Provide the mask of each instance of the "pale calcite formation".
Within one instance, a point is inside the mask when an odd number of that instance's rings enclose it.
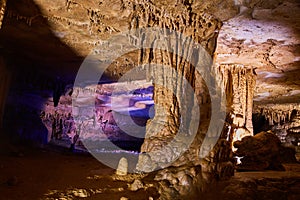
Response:
[[[159,80],[160,85],[154,85],[154,101],[157,106],[156,110],[156,114],[153,120],[149,121],[146,132],[146,137],[141,149],[141,151],[150,154],[141,154],[137,166],[137,170],[142,171],[150,171],[159,169],[169,165],[176,167],[172,169],[167,168],[159,172],[155,179],[160,183],[159,191],[162,199],[166,199],[180,195],[188,197],[194,196],[196,191],[204,191],[208,183],[214,179],[213,177],[225,178],[233,175],[233,166],[231,162],[230,145],[230,137],[227,142],[225,134],[220,137],[220,140],[215,147],[211,146],[202,146],[205,135],[209,124],[211,101],[204,81],[199,73],[195,71],[195,68],[182,57],[178,56],[178,52],[183,51],[183,55],[188,57],[193,55],[193,49],[191,41],[186,40],[186,47],[180,46],[180,42],[172,46],[167,46],[169,51],[155,50],[155,45],[153,49],[143,49],[140,53],[140,62],[150,64],[147,74],[147,79],[155,81]],[[194,42],[199,43],[203,46],[208,53],[213,53],[218,31],[221,25],[220,21],[212,15],[205,13],[197,13],[192,11],[188,5],[180,5],[180,8],[161,7],[153,3],[146,1],[138,1],[135,6],[136,11],[132,13],[131,29],[138,28],[152,27],[165,28],[182,32],[186,36],[192,38]],[[163,148],[175,139],[181,122],[183,123],[181,115],[186,117],[187,122],[192,121],[196,114],[201,116],[201,123],[194,140],[190,146],[184,139],[169,148]],[[198,103],[188,98],[184,99],[180,97],[188,90],[183,79],[186,79],[190,85],[194,88]],[[171,74],[163,68],[151,67],[151,65],[164,65],[172,67],[178,73],[183,76],[178,79],[176,74]],[[162,36],[154,34],[152,43],[159,42]],[[217,129],[215,134],[207,135],[207,140],[214,140],[217,134]],[[200,106],[201,113],[194,113],[194,106]],[[173,186],[173,190],[166,189],[166,181]],[[211,71],[211,65],[207,65],[207,72]],[[189,133],[189,125],[185,129],[187,136]],[[212,72],[204,75],[212,77]],[[182,155],[180,155],[182,150],[187,151]],[[204,152],[204,160],[200,154]],[[202,59],[197,54],[195,58]],[[178,157],[174,163],[172,159]],[[173,90],[169,90],[166,88],[172,88]],[[180,41],[181,38],[176,38]]]
[[[201,108],[205,109],[202,104],[208,104],[205,106],[209,107],[209,101],[207,97],[208,94],[204,84],[201,80],[200,74],[196,73],[194,67],[184,58],[177,54],[183,50],[183,55],[187,57],[192,56],[194,50],[192,46],[193,42],[202,44],[208,52],[212,53],[217,32],[221,24],[218,20],[211,15],[204,13],[196,13],[190,10],[188,6],[181,5],[181,7],[173,10],[168,7],[158,7],[150,2],[144,1],[136,2],[135,11],[132,15],[131,29],[138,28],[144,28],[149,26],[168,29],[182,32],[186,37],[190,37],[194,41],[189,41],[189,38],[185,39],[186,46],[181,46],[181,40],[185,38],[178,36],[176,45],[167,47],[169,51],[155,50],[155,45],[153,49],[143,49],[140,53],[140,59],[141,63],[149,63],[153,65],[164,65],[172,67],[178,73],[183,76],[178,79],[176,73],[169,75],[170,71],[165,71],[165,68],[149,67],[146,77],[150,80],[158,81],[162,84],[154,86],[154,101],[157,106],[155,118],[149,122],[144,143],[141,150],[143,152],[152,152],[160,149],[168,143],[173,140],[178,131],[180,123],[188,123],[196,113],[192,113],[194,104],[193,99],[182,99],[181,95],[189,95],[184,93],[187,89],[183,79],[187,80],[193,88],[197,88],[195,96],[199,96]],[[157,168],[163,167],[175,156],[180,155],[180,149],[189,148],[187,143],[183,142],[180,147],[165,149],[165,152],[158,152],[163,155],[152,155],[152,157],[141,155],[137,170],[151,169],[153,170]],[[199,140],[194,144],[199,150],[205,133],[198,130]],[[183,155],[177,165],[183,165],[191,161]],[[191,151],[188,157],[192,158],[194,156],[195,160],[192,162],[197,162],[197,159],[199,151]],[[162,36],[154,34],[152,43],[159,42]],[[180,116],[191,116],[182,118],[188,122],[182,122]],[[188,125],[184,130],[188,135]],[[209,117],[209,112],[203,121]],[[167,88],[173,88],[169,91]],[[147,158],[147,162],[143,161]],[[194,56],[199,58],[199,55]]]
[[[226,97],[227,101],[227,112],[230,113],[230,117],[232,118],[233,134],[232,138],[233,142],[239,140],[244,137],[249,135],[253,135],[252,113],[253,101],[254,90],[256,79],[256,75],[253,67],[245,66],[241,64],[223,64],[218,67],[218,73],[219,79],[221,86],[225,92]]]
[[[118,167],[116,171],[116,175],[124,176],[127,175],[128,171],[128,162],[126,158],[122,157],[119,162],[118,165]]]

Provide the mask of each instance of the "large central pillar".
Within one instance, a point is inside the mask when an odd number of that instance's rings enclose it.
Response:
[[[166,10],[149,2],[142,1],[134,6],[134,11],[132,14],[131,29],[139,28],[156,27],[162,29],[168,29],[172,31],[176,31],[181,34],[176,35],[175,44],[169,44],[166,41],[167,51],[154,48],[156,43],[164,42],[164,35],[157,34],[152,37],[154,40],[149,42],[154,45],[152,49],[142,49],[140,55],[141,64],[148,64],[147,77],[150,80],[154,80],[154,91],[155,113],[154,119],[148,122],[146,129],[146,137],[141,148],[141,152],[153,152],[162,148],[172,141],[178,132],[181,124],[187,124],[193,119],[192,115],[200,115],[200,113],[194,113],[192,96],[188,96],[187,91],[187,84],[194,89],[194,93],[199,99],[200,104],[204,104],[209,103],[209,96],[205,83],[200,82],[201,76],[195,72],[195,66],[186,60],[186,57],[192,57],[195,59],[203,59],[198,55],[194,55],[193,44],[198,43],[211,55],[213,54],[214,46],[218,31],[221,25],[220,21],[213,17],[203,13],[193,13],[188,6],[182,6],[179,11]],[[145,156],[141,155],[137,167],[138,170],[145,171],[151,171],[160,168],[164,168],[166,163],[178,154],[176,151],[186,145],[184,141],[177,148],[165,149],[165,152],[159,152],[150,156]],[[183,156],[173,165],[183,165],[189,162],[192,158],[194,162],[198,162],[199,150],[201,143],[200,138],[195,146],[195,149],[190,151],[189,155]],[[159,65],[173,68],[173,72],[164,68],[154,67]],[[189,126],[183,128],[187,135]],[[208,108],[206,118],[210,117]],[[203,110],[210,107],[207,105]],[[166,38],[168,34],[166,30]]]
[[[140,151],[145,153],[140,154],[137,166],[138,171],[148,172],[158,170],[158,173],[155,178],[160,183],[159,190],[161,195],[168,199],[171,194],[175,196],[179,193],[187,198],[192,194],[194,189],[198,191],[204,191],[207,183],[214,181],[216,177],[221,178],[232,176],[233,172],[233,167],[230,161],[231,151],[230,142],[226,138],[217,134],[218,130],[213,131],[213,133],[206,134],[210,123],[215,123],[214,119],[209,119],[212,115],[211,106],[214,94],[209,94],[207,86],[201,74],[196,71],[194,66],[181,56],[179,56],[179,52],[186,57],[192,57],[197,60],[196,63],[201,62],[202,56],[193,54],[198,50],[193,51],[190,45],[194,42],[200,44],[206,51],[209,55],[213,55],[215,48],[216,40],[221,23],[218,19],[206,13],[195,13],[187,6],[182,6],[178,11],[167,10],[157,7],[151,3],[146,1],[135,6],[135,12],[132,13],[131,29],[151,27],[165,28],[179,32],[193,40],[185,40],[183,45],[179,42],[172,46],[172,53],[154,48],[150,49],[142,49],[140,55],[141,64],[149,64],[149,69],[147,73],[147,79],[158,81],[159,85],[154,84],[155,117],[147,122],[145,139]],[[186,146],[186,141],[181,137],[176,145],[171,148],[161,148],[167,146],[176,136],[181,124],[187,122],[192,121],[195,115],[200,115],[200,125],[196,131],[196,135],[192,143]],[[186,93],[186,86],[183,80],[184,78],[192,88],[198,102],[190,101],[190,97]],[[182,78],[177,77],[173,74],[163,68],[151,67],[155,65],[170,66],[177,74],[181,74]],[[153,44],[164,38],[163,34],[157,36],[153,36]],[[212,69],[211,65],[206,65],[206,76],[211,76]],[[186,151],[177,158],[173,163],[168,162],[178,155],[180,150]],[[189,134],[190,126],[185,126],[184,133]],[[200,112],[195,112],[195,106],[200,106]],[[205,143],[205,151],[202,144]],[[171,85],[172,91],[168,90]],[[223,123],[220,128],[222,131]]]

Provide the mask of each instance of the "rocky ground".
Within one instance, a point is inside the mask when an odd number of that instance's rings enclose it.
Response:
[[[119,176],[115,175],[115,170],[105,166],[88,154],[80,153],[72,153],[65,149],[44,147],[43,149],[34,149],[26,147],[16,146],[5,143],[1,139],[0,168],[0,189],[1,199],[44,199],[51,200],[58,199],[62,200],[69,199],[124,199],[159,199],[152,173],[146,176],[142,174],[130,174],[126,176]],[[288,200],[299,199],[300,195],[300,164],[296,163],[294,164],[284,164],[286,171],[279,171],[236,172],[234,176],[229,180],[222,181],[212,184],[210,191],[199,195],[197,199],[272,199]]]
[[[299,164],[284,164],[286,171],[282,172],[274,171],[244,172],[236,172],[233,178],[227,181],[219,182],[216,186],[212,191],[207,193],[206,199],[259,199],[263,200],[268,199],[272,200],[276,199],[281,200],[287,199],[290,200],[299,199],[300,195],[300,171]]]

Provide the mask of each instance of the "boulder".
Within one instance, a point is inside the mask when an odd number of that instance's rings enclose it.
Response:
[[[136,191],[144,187],[144,186],[141,180],[137,179],[133,181],[133,183],[129,185],[129,189],[132,191]]]
[[[269,169],[274,170],[285,170],[280,161],[280,151],[281,143],[279,139],[275,134],[270,131],[266,132],[261,132],[253,136],[248,136],[244,137],[241,141],[236,141],[233,145],[238,149],[234,152],[235,156],[239,157],[241,163],[237,165],[237,170],[256,171]]]
[[[280,161],[283,163],[296,163],[297,161],[296,157],[295,154],[296,156],[296,151],[294,147],[292,146],[281,146],[280,149]]]

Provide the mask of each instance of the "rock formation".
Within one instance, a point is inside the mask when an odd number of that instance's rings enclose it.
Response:
[[[252,113],[253,101],[254,89],[255,85],[256,75],[253,67],[249,67],[239,64],[223,64],[218,67],[220,80],[222,88],[225,92],[227,101],[227,112],[231,114],[232,122],[231,124],[233,132],[232,138],[233,142],[240,140],[244,137],[249,135],[253,135]]]
[[[179,42],[173,46],[167,46],[167,51],[158,50],[154,45],[152,49],[142,49],[140,53],[140,63],[151,64],[147,73],[147,79],[154,81],[154,101],[157,106],[155,118],[148,122],[148,126],[146,132],[146,137],[142,146],[141,151],[149,154],[141,154],[137,166],[137,170],[146,172],[163,168],[171,164],[177,168],[161,170],[155,178],[160,183],[160,187],[159,191],[163,199],[178,198],[178,195],[187,197],[192,196],[201,191],[205,191],[206,185],[216,177],[221,178],[225,178],[233,175],[233,166],[230,160],[230,142],[223,136],[216,147],[206,146],[201,146],[206,133],[210,115],[208,110],[211,105],[210,98],[205,84],[200,74],[196,72],[194,66],[182,57],[180,51],[183,51],[183,55],[187,57],[193,56],[193,47],[187,46],[193,43],[187,40],[185,47]],[[206,13],[197,13],[191,10],[189,6],[184,4],[174,8],[174,10],[169,7],[159,7],[154,3],[146,1],[137,1],[134,5],[134,10],[131,20],[131,29],[138,28],[154,27],[179,31],[204,47],[206,51],[212,55],[217,34],[221,24],[219,20],[213,16]],[[200,106],[202,120],[194,141],[190,146],[185,142],[183,137],[181,142],[168,148],[165,148],[175,137],[178,133],[180,124],[185,124],[195,117],[195,113],[190,111],[194,110],[194,106]],[[188,88],[184,83],[184,78],[195,90],[195,94],[198,98],[198,102],[194,102],[186,99],[180,98]],[[163,68],[151,66],[160,64],[172,67],[178,73],[183,76],[178,79],[176,74],[172,75],[172,72],[168,71]],[[152,44],[159,43],[164,32],[157,36],[153,36]],[[212,140],[216,137],[218,141],[218,135],[217,131],[210,136],[206,136]],[[205,159],[201,162],[201,151],[206,148],[204,155]],[[189,126],[184,126],[185,134],[189,134]],[[187,150],[183,155],[180,155],[182,149]],[[207,71],[211,71],[211,66],[207,65]],[[195,59],[201,59],[197,54]],[[177,161],[172,164],[174,157]],[[178,36],[178,40],[185,38]]]
[[[260,130],[267,129],[272,131],[280,140],[282,144],[282,160],[289,162],[295,162],[295,154],[299,153],[300,134],[299,133],[300,121],[299,103],[281,103],[279,104],[274,104],[256,105],[254,108],[254,112],[256,116],[256,121],[253,121],[259,125],[259,126],[263,125]]]
[[[237,148],[235,155],[240,158],[240,164],[236,166],[238,170],[243,170],[256,171],[268,169],[277,170],[284,170],[283,166],[281,165],[279,156],[280,152],[280,140],[270,131],[268,132],[262,132],[254,136],[248,136],[244,137],[241,141],[237,141],[234,143],[234,147]]]
[[[116,175],[118,175],[122,176],[127,175],[128,171],[128,162],[126,158],[122,157],[119,162],[118,167],[116,173]]]
[[[299,86],[299,82],[292,73],[299,73],[299,67],[297,49],[299,45],[298,34],[299,36],[299,26],[296,20],[299,20],[299,14],[296,14],[295,1],[235,1],[239,6],[240,13],[236,16],[224,22],[218,36],[215,54],[215,60],[216,66],[221,72],[221,77],[228,76],[223,72],[229,71],[232,65],[237,65],[241,68],[252,70],[252,77],[247,76],[246,80],[250,90],[246,90],[250,95],[246,102],[232,107],[231,111],[237,112],[240,119],[243,125],[243,120],[248,119],[245,128],[249,131],[247,134],[253,134],[251,122],[252,120],[252,103],[254,107],[253,112],[254,116],[264,116],[268,122],[261,120],[262,122],[254,124],[255,133],[265,130],[271,129],[278,135],[273,124],[277,124],[278,129],[284,130],[283,126],[284,121],[290,121],[290,114],[296,105],[297,108],[299,96],[298,90]],[[229,94],[229,98],[233,98],[241,95],[242,99],[236,99],[235,102],[243,102],[242,92],[235,92],[232,97]],[[241,112],[238,109],[246,111],[246,116]],[[246,131],[239,129],[242,131],[235,131],[235,134]],[[239,87],[233,86],[233,88],[239,91]],[[260,130],[260,126],[267,129]],[[253,104],[250,97],[253,96]],[[232,121],[239,121],[238,118]],[[225,93],[230,94],[230,90]],[[228,79],[221,78],[223,81]],[[269,126],[263,124],[271,124]],[[222,86],[226,89],[225,85]]]

